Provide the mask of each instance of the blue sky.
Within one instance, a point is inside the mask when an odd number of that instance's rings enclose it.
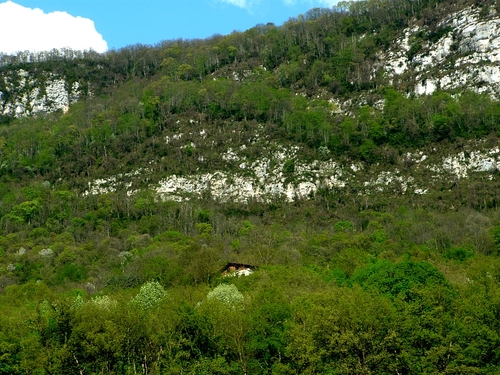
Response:
[[[54,36],[46,36],[40,40],[55,39],[65,35],[72,40],[88,38],[87,44],[97,43],[95,50],[104,49],[102,41],[98,41],[100,35],[110,49],[138,43],[147,44],[155,44],[163,40],[182,38],[186,39],[210,37],[215,34],[228,34],[235,30],[243,31],[260,23],[272,22],[278,25],[314,7],[332,7],[338,0],[162,0],[11,0],[9,13],[6,0],[0,0],[0,25],[9,20],[18,25],[15,32],[8,31],[9,38],[14,38],[8,47],[2,45],[0,39],[0,52],[5,52],[18,46],[22,49],[36,49],[42,42],[33,41],[33,36],[48,28],[57,28],[58,19],[64,24]],[[39,8],[42,12],[35,13],[41,17],[56,11],[59,16],[39,25],[34,21],[27,25],[23,20],[27,16],[19,16],[20,20],[15,20],[19,8],[15,8],[13,4],[27,8]],[[27,42],[20,39],[25,32],[24,40],[31,39],[27,47],[21,48]],[[89,49],[84,47],[68,46],[77,49]],[[94,30],[90,25],[93,20]],[[2,11],[5,19],[2,21]],[[20,38],[18,43],[15,38]]]

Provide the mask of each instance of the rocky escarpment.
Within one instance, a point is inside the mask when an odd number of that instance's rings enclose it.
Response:
[[[50,113],[55,112],[60,110],[66,112],[71,104],[77,101],[83,96],[88,94],[82,88],[79,82],[69,83],[64,77],[48,72],[33,74],[21,69],[8,71],[0,76],[0,115],[8,116],[17,118],[25,116]]]
[[[299,147],[285,147],[276,143],[262,142],[263,156],[255,160],[248,160],[244,155],[245,145],[237,149],[229,148],[222,156],[227,168],[204,173],[180,176],[173,174],[154,181],[150,178],[157,167],[162,167],[153,162],[147,167],[132,172],[90,181],[84,195],[98,195],[125,189],[130,197],[144,188],[143,181],[149,181],[147,189],[160,199],[179,201],[209,197],[217,201],[247,203],[254,201],[259,202],[268,202],[279,200],[291,202],[295,200],[312,198],[322,189],[340,191],[349,189],[357,191],[359,196],[367,196],[380,193],[424,195],[442,189],[442,181],[456,181],[477,175],[490,180],[495,177],[500,167],[500,148],[489,145],[482,141],[472,141],[464,146],[463,151],[443,156],[442,151],[432,148],[402,155],[394,168],[377,164],[373,165],[336,160],[325,154],[323,160],[308,162],[301,160]]]
[[[407,91],[418,95],[431,94],[438,89],[445,90],[450,90],[467,88],[478,93],[487,93],[498,98],[500,94],[500,68],[498,64],[500,60],[500,16],[494,6],[488,9],[473,7],[469,7],[448,16],[440,22],[433,29],[417,24],[404,30],[403,35],[393,43],[393,47],[388,51],[380,54],[375,70],[383,70],[392,83],[398,86],[404,86]]]

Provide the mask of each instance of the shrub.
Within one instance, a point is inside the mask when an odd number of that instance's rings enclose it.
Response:
[[[56,284],[61,284],[66,281],[75,282],[81,281],[87,277],[87,271],[84,266],[71,263],[67,263],[58,269],[56,272],[55,280]]]
[[[383,294],[394,298],[400,296],[408,301],[414,298],[414,289],[426,286],[435,287],[441,286],[451,291],[452,287],[441,272],[429,263],[425,262],[405,261],[395,264],[386,260],[380,260],[356,272],[351,279],[352,282],[361,285],[367,289],[375,289],[379,291]]]
[[[463,248],[452,248],[447,251],[443,254],[443,258],[460,262],[462,262],[472,257],[475,254],[471,251]]]

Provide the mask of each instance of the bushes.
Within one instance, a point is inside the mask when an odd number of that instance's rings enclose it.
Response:
[[[380,260],[356,272],[350,280],[351,283],[360,285],[369,290],[373,289],[391,298],[400,298],[406,301],[411,301],[416,297],[415,292],[419,289],[424,287],[437,288],[443,288],[452,294],[452,287],[442,274],[437,269],[427,262],[403,261],[395,264],[387,260]]]
[[[54,277],[54,283],[57,285],[61,285],[68,282],[77,282],[86,279],[88,272],[86,268],[82,265],[71,263],[67,263],[57,269],[56,269]]]

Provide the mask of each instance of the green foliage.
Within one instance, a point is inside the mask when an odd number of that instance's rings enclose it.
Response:
[[[339,221],[334,225],[334,229],[335,231],[344,232],[348,232],[353,230],[354,228],[353,223],[349,221]]]
[[[295,164],[294,160],[288,159],[286,160],[285,161],[283,167],[283,172],[286,173],[293,173],[295,170]]]
[[[249,364],[253,371],[258,372],[260,368],[271,369],[273,363],[279,363],[280,357],[286,350],[286,325],[291,317],[291,309],[282,291],[277,288],[270,287],[259,291],[252,300],[251,317],[250,323],[252,328],[249,334],[249,340],[248,347],[253,359]]]
[[[196,225],[196,229],[198,230],[201,235],[209,235],[213,232],[213,228],[211,224],[205,223],[197,223]]]
[[[197,212],[198,220],[202,223],[209,223],[213,215],[213,214],[210,210],[206,210],[198,210]]]
[[[407,56],[408,60],[412,61],[415,56],[421,51],[423,46],[422,45],[420,41],[416,41],[412,44],[411,44],[410,48],[407,53]]]
[[[57,284],[61,284],[65,282],[77,282],[86,279],[88,272],[84,266],[72,263],[67,263],[60,267],[56,270],[55,275],[54,282]]]
[[[458,247],[460,248],[453,248],[448,250],[443,254],[443,258],[460,262],[462,262],[474,256],[474,252],[466,249],[464,248]]]
[[[291,329],[291,338],[287,352],[300,373],[386,373],[396,361],[393,349],[397,347],[398,337],[391,322],[394,321],[395,313],[394,308],[387,299],[364,292],[359,288],[351,289],[333,289],[301,299],[294,306],[293,323]]]
[[[49,235],[49,233],[47,229],[43,228],[35,228],[30,232],[29,237],[36,239],[37,238],[41,238],[48,237]]]
[[[245,220],[242,224],[239,230],[238,229],[238,234],[242,236],[248,236],[251,232],[253,230],[256,228],[249,220]]]
[[[492,236],[496,247],[497,253],[500,252],[500,225],[497,225],[489,230]]]
[[[430,264],[426,262],[404,261],[395,264],[386,260],[380,260],[356,272],[349,281],[354,284],[358,284],[363,286],[368,289],[373,289],[378,291],[387,296],[394,298],[401,298],[405,300],[411,300],[416,298],[416,289],[426,286],[437,288],[442,288],[450,293],[453,289],[442,273]]]
[[[35,216],[38,212],[41,206],[39,199],[34,199],[36,200],[22,202],[22,203],[16,206],[12,210],[11,215],[22,218],[24,221],[29,223]]]

